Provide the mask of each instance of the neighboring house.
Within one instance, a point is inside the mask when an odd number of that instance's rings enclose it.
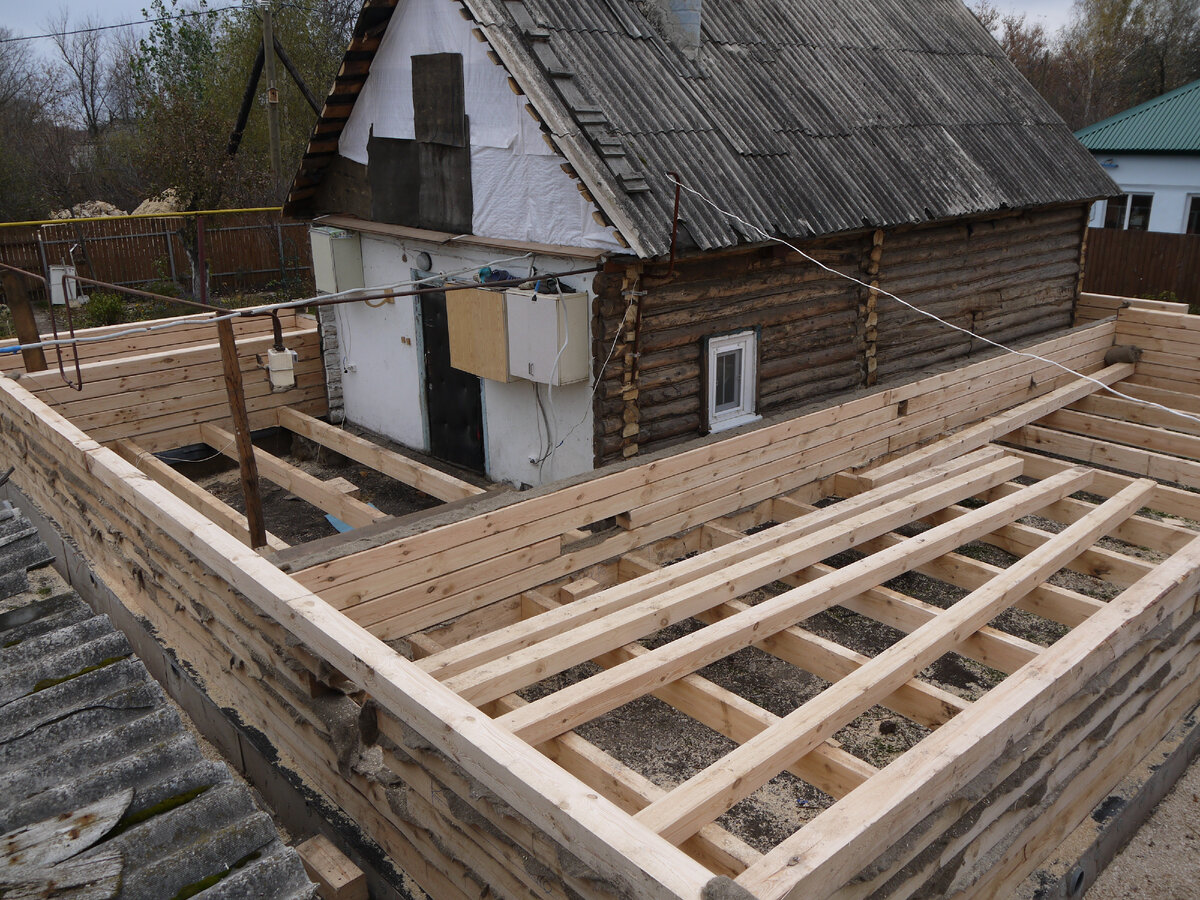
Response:
[[[1194,234],[1200,233],[1200,81],[1196,81],[1080,130],[1075,134],[1118,184],[1122,192],[1119,196],[1094,204],[1090,222],[1093,227]]]
[[[526,295],[453,294],[346,305],[326,315],[330,371],[349,419],[410,445],[516,483],[539,483],[945,362],[982,348],[978,341],[827,273],[725,214],[726,210],[857,277],[897,293],[962,327],[1008,342],[1069,326],[1078,288],[1088,207],[1115,187],[959,0],[652,0],[369,0],[287,201],[286,214],[342,229],[345,237],[313,229],[317,258],[341,260],[337,276],[321,265],[326,288],[392,285],[425,272],[474,274],[485,265],[521,277],[598,266],[600,271],[563,279],[582,299],[539,306]],[[675,186],[670,172],[713,204]]]

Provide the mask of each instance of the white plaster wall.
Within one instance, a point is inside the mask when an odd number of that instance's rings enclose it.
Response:
[[[1181,233],[1185,230],[1190,197],[1200,195],[1200,157],[1156,155],[1110,154],[1096,154],[1096,157],[1125,193],[1153,194],[1149,227],[1151,231]],[[1103,226],[1108,201],[1100,201],[1093,205],[1089,224],[1095,227]]]
[[[470,119],[472,183],[474,206],[472,234],[500,239],[621,251],[612,233],[593,220],[593,206],[582,197],[573,181],[560,168],[564,160],[546,144],[538,125],[523,107],[527,100],[512,93],[505,70],[488,59],[487,46],[474,38],[471,24],[461,17],[458,4],[440,0],[400,0],[371,66],[370,74],[339,140],[340,155],[364,165],[368,163],[367,144],[372,131],[378,138],[413,139],[414,135],[411,56],[434,53],[459,53],[463,55],[467,115]]]
[[[422,384],[422,342],[415,299],[396,298],[395,303],[372,309],[360,303],[339,305],[339,340],[343,357],[343,392],[347,419],[416,449],[428,450]],[[523,380],[506,383],[482,380],[487,475],[495,481],[535,485],[589,471],[593,469],[593,423],[590,380],[550,390]],[[533,265],[542,274],[585,267],[580,260],[542,256],[504,260],[513,252],[471,247],[447,247],[430,243],[362,235],[362,250],[365,287],[385,287],[409,280],[417,252],[429,252],[434,273],[448,275],[491,265],[519,277],[529,274]],[[564,279],[574,288],[591,292],[592,274]],[[550,424],[549,438],[538,409],[538,390]],[[529,461],[543,456],[549,448],[557,448],[541,465]]]

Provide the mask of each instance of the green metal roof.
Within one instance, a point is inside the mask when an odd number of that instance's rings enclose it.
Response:
[[[1092,152],[1190,153],[1200,153],[1200,79],[1182,87],[1077,131],[1075,136]]]

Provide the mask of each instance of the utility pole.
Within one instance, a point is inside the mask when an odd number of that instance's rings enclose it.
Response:
[[[267,112],[271,159],[272,185],[275,197],[278,198],[281,190],[282,169],[279,118],[279,98],[276,77],[275,55],[272,16],[269,0],[265,2],[260,1],[263,23],[263,54],[267,86]]]

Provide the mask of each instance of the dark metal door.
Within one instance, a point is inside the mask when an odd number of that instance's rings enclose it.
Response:
[[[445,295],[441,292],[426,294],[421,297],[425,379],[425,396],[431,455],[480,472],[484,470],[483,420],[480,378],[451,367]]]

